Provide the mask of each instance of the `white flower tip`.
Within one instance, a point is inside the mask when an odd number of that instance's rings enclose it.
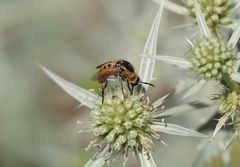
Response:
[[[189,43],[187,44],[190,44],[193,49],[194,45],[191,41],[190,39],[185,36],[184,35],[185,40]]]
[[[46,74],[51,78],[49,74],[50,73],[52,72],[49,70],[43,65],[41,63],[35,62],[36,66],[39,68]]]
[[[35,62],[36,66],[41,69],[44,73],[48,75],[49,70],[44,66],[41,64],[37,62]]]
[[[38,65],[48,76],[49,77],[59,86],[66,92],[71,96],[82,104],[90,108],[93,108],[94,104],[92,103],[95,101],[97,101],[97,95],[94,94],[85,89],[66,80],[62,78],[53,72],[49,70],[40,64]]]

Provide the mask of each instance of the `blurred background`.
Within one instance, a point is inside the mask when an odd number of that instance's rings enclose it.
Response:
[[[138,72],[140,61],[138,55],[142,52],[153,20],[158,9],[158,5],[148,0],[32,0],[0,0],[0,125],[0,167],[81,167],[91,158],[96,150],[84,151],[92,137],[86,133],[77,134],[78,130],[84,128],[84,122],[81,126],[76,124],[77,120],[89,120],[89,109],[85,107],[79,108],[77,102],[63,91],[44,74],[36,64],[40,63],[64,78],[85,88],[99,90],[100,85],[90,79],[96,71],[95,66],[108,60],[117,59],[125,59],[133,63]],[[190,166],[196,155],[196,149],[201,139],[163,135],[162,138],[169,146],[159,144],[154,150],[154,157],[159,166],[170,167],[176,166],[185,167]],[[188,46],[183,36],[189,36],[192,32],[192,28],[176,28],[176,27],[190,22],[186,18],[164,10],[160,30],[158,46],[158,54],[173,56],[183,56]],[[158,62],[156,66],[155,75],[157,79],[153,82],[156,87],[150,89],[148,95],[153,100],[163,95],[173,88],[180,80],[187,79],[186,74],[177,69]],[[192,112],[185,116],[181,116],[170,120],[177,124],[190,128],[196,128],[211,112]],[[128,166],[138,166],[134,159],[129,161]],[[171,102],[176,105],[178,99],[173,98]],[[202,97],[198,94],[197,98]]]

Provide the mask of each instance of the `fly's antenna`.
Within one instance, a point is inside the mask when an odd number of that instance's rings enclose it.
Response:
[[[139,83],[146,84],[151,86],[154,87],[154,85],[150,83],[146,82],[139,81]]]

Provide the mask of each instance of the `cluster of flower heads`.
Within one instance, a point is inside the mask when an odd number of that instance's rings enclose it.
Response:
[[[193,43],[190,39],[186,39],[191,46],[189,50],[185,53],[186,59],[180,59],[182,60],[171,58],[169,62],[174,65],[179,64],[180,68],[183,64],[188,65],[187,69],[194,73],[196,77],[202,81],[197,83],[193,87],[188,94],[191,95],[200,90],[206,81],[213,80],[219,85],[219,94],[217,98],[218,110],[222,117],[220,118],[211,138],[212,140],[217,133],[230,117],[235,125],[235,120],[239,120],[239,101],[240,93],[239,91],[240,75],[238,71],[239,67],[239,54],[235,48],[240,37],[240,22],[236,23],[231,16],[232,12],[239,6],[239,2],[232,0],[200,0],[196,1],[192,0],[182,0],[186,8],[177,5],[167,0],[168,4],[166,8],[172,11],[186,16],[190,15],[193,19],[193,24],[197,24],[200,31],[200,35],[195,36],[195,40]],[[227,36],[224,36],[224,31],[220,28],[227,25],[233,28],[233,25],[237,25],[228,42],[227,40]],[[160,56],[158,55],[154,57],[159,60],[166,61]],[[227,86],[223,84],[227,82]]]
[[[194,71],[197,72],[199,78],[206,80],[212,79],[218,81],[219,88],[221,88],[223,83],[228,83],[229,86],[223,85],[225,89],[221,92],[219,96],[218,108],[219,112],[224,115],[220,119],[214,131],[211,139],[213,139],[222,126],[226,123],[229,118],[231,117],[233,121],[237,118],[234,117],[238,116],[237,112],[239,112],[239,91],[237,91],[239,86],[232,76],[238,73],[238,63],[237,65],[238,58],[238,54],[234,48],[235,47],[240,35],[239,27],[237,27],[230,40],[227,42],[220,28],[209,25],[208,21],[205,21],[207,15],[204,15],[204,11],[208,12],[208,8],[206,8],[204,2],[199,4],[195,4],[195,8],[196,6],[200,12],[195,14],[198,18],[198,22],[200,29],[201,34],[200,39],[195,42],[189,52],[186,54],[193,66]],[[223,2],[226,3],[225,8],[233,2]],[[213,1],[214,4],[217,1]],[[228,12],[223,14],[230,13]]]
[[[124,165],[126,162],[129,151],[133,151],[140,161],[142,167],[148,166],[152,167],[156,166],[152,156],[155,140],[160,140],[159,132],[176,135],[200,137],[206,137],[197,132],[184,128],[180,126],[163,122],[164,118],[189,110],[193,109],[192,105],[184,106],[179,105],[179,111],[168,109],[164,109],[163,103],[169,95],[164,96],[154,102],[150,102],[145,93],[140,91],[135,94],[131,94],[127,93],[127,89],[123,87],[124,90],[119,86],[106,92],[104,103],[101,103],[101,99],[94,93],[77,86],[65,80],[43,67],[45,73],[74,98],[91,109],[91,125],[90,130],[95,138],[89,145],[89,148],[97,146],[99,149],[93,159],[88,161],[85,167],[101,167],[114,155],[121,152],[124,156]],[[239,111],[240,105],[240,75],[238,72],[236,64],[238,60],[238,55],[234,49],[240,37],[240,23],[227,43],[219,27],[223,25],[228,25],[233,22],[230,16],[230,12],[234,6],[233,0],[199,0],[199,5],[197,1],[184,0],[183,2],[187,7],[183,12],[194,17],[193,24],[198,23],[200,31],[200,35],[196,42],[187,41],[191,44],[191,48],[186,52],[186,59],[176,58],[176,59],[165,56],[160,56],[156,54],[157,35],[164,4],[164,0],[154,0],[160,2],[160,7],[155,19],[143,52],[141,59],[140,73],[139,76],[143,82],[151,82],[155,65],[155,60],[161,60],[186,68],[195,73],[197,78],[201,80],[201,86],[193,86],[193,89],[188,90],[186,97],[191,95],[201,88],[203,82],[211,80],[217,81],[218,85],[225,83],[224,90],[216,97],[219,111],[223,116],[219,121],[212,136],[212,139],[231,116],[235,127],[235,133],[238,137],[240,133],[240,115]],[[177,10],[179,14],[183,8],[182,7]],[[174,5],[175,10],[177,5]]]

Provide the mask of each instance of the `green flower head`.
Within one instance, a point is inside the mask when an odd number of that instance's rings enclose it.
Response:
[[[226,44],[224,40],[214,37],[210,37],[212,38],[204,38],[198,41],[187,53],[187,57],[192,64],[195,72],[200,75],[201,78],[207,80],[211,79],[215,79],[219,80],[225,75],[231,74],[233,71],[233,64],[237,56],[233,49],[230,45]]]
[[[219,110],[222,114],[223,113],[229,112],[233,114],[238,111],[238,110],[240,106],[240,94],[238,92],[234,91],[235,92],[230,92],[223,94],[219,101]]]
[[[105,144],[110,144],[113,151],[118,151],[125,150],[129,148],[137,147],[139,150],[143,149],[147,151],[147,152],[151,151],[152,146],[154,138],[159,140],[159,137],[150,126],[153,122],[153,113],[154,109],[152,105],[149,103],[148,99],[143,96],[137,95],[132,95],[126,94],[124,98],[120,88],[119,88],[109,93],[106,94],[104,103],[102,104],[96,105],[95,109],[91,113],[93,121],[93,125],[92,130],[94,136],[104,140]]]
[[[199,3],[204,16],[208,26],[214,29],[217,27],[224,25],[228,25],[228,24],[232,23],[230,16],[231,9],[234,7],[234,3],[233,0],[199,0]],[[196,23],[197,23],[196,19],[194,3],[195,3],[195,0],[182,0],[188,9],[191,17],[193,18],[193,22]]]

